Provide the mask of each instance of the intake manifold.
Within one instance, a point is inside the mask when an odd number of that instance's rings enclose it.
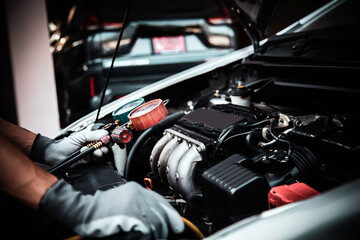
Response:
[[[154,147],[150,156],[150,165],[153,173],[160,178],[163,183],[168,183],[170,188],[180,195],[187,201],[191,201],[195,198],[202,196],[201,192],[195,182],[195,174],[198,163],[203,161],[204,155],[206,149],[204,144],[190,137],[171,129],[166,129],[164,132],[164,136],[160,139]]]

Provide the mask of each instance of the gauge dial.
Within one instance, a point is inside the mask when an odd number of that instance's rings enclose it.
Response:
[[[117,109],[112,113],[114,120],[119,120],[123,123],[125,123],[129,121],[128,116],[129,113],[136,108],[141,105],[145,103],[145,101],[143,98],[139,98],[129,102],[123,105]]]
[[[148,128],[156,124],[166,117],[167,113],[168,113],[163,101],[160,99],[157,99],[150,101],[138,107],[131,112],[129,113],[128,117],[134,126],[136,130],[143,130]]]

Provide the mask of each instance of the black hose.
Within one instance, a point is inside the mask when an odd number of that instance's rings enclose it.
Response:
[[[287,154],[289,158],[290,156],[291,155],[293,151],[294,145],[292,142],[281,138],[281,135],[277,136],[274,134],[273,129],[274,131],[275,120],[272,120],[270,124],[270,126],[269,131],[271,135],[275,140],[275,141],[279,141],[285,143],[289,146],[288,148],[288,152]]]
[[[318,160],[317,159],[313,154],[311,151],[304,147],[298,146],[297,145],[294,149],[292,156],[290,159],[294,164],[301,174],[306,180],[310,180],[316,176],[316,171],[318,171],[320,165]]]
[[[246,145],[248,149],[252,152],[259,154],[263,152],[262,150],[256,147],[256,144],[254,144],[254,139],[256,139],[258,143],[262,138],[262,132],[260,131],[251,131],[246,137]]]
[[[133,145],[129,153],[126,163],[124,171],[124,178],[128,180],[130,171],[134,160],[137,153],[148,138],[155,133],[157,133],[171,126],[178,120],[185,115],[185,111],[179,111],[181,112],[176,112],[168,116],[157,124],[146,130],[142,133]]]
[[[72,164],[76,162],[88,154],[96,150],[95,146],[91,146],[91,147],[82,152],[80,152],[80,150],[75,152],[69,156],[64,160],[58,164],[54,166],[50,169],[47,171],[50,173],[55,174],[64,169]]]
[[[194,105],[194,109],[196,109],[204,106],[205,104],[206,103],[207,103],[210,96],[214,95],[215,91],[216,90],[213,90],[207,93],[198,100]]]
[[[247,122],[241,122],[230,126],[224,129],[219,136],[212,152],[212,161],[215,162],[216,162],[217,153],[218,153],[220,147],[226,139],[227,136],[234,131],[240,129],[247,129],[249,128],[261,126],[261,125],[269,122],[271,120],[269,119],[264,119],[264,120],[257,122],[248,124]],[[242,135],[242,133],[239,134]]]

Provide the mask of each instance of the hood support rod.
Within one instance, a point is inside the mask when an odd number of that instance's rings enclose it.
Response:
[[[254,50],[255,53],[259,51],[260,49],[260,36],[259,34],[253,26],[253,25],[247,15],[243,13],[243,12],[236,4],[233,0],[225,0],[224,2],[226,3],[231,10],[237,16],[244,27],[245,32],[246,32],[250,39],[252,43]]]

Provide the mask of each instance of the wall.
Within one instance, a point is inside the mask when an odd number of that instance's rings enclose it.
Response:
[[[19,125],[28,129],[34,132],[39,132],[50,137],[54,137],[60,129],[54,72],[52,58],[49,49],[49,35],[47,25],[47,20],[45,0],[4,0],[7,24],[10,53],[17,120]]]

